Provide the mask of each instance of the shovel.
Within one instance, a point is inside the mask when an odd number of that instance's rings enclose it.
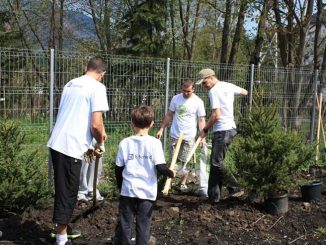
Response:
[[[95,159],[95,166],[93,182],[93,206],[96,206],[97,202],[97,180],[98,174],[99,160],[101,157],[101,153],[98,152],[100,151],[95,150],[94,153],[96,158]]]
[[[196,150],[202,139],[203,138],[198,137],[197,142],[196,140],[195,144],[189,153],[185,162],[182,168],[178,172],[179,175],[184,175],[188,173],[190,171],[186,170],[186,167],[188,163],[192,157]]]
[[[170,166],[170,169],[173,170],[175,166],[175,162],[176,163],[180,148],[183,138],[183,132],[181,132],[179,136],[179,138],[177,142],[176,148],[174,152]],[[168,194],[171,184],[172,179],[171,178],[167,178],[164,188],[162,192],[164,196],[168,195]]]

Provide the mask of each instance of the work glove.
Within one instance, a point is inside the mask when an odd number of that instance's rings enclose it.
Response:
[[[94,147],[95,149],[95,153],[97,157],[98,155],[100,158],[105,151],[105,148],[104,143],[96,143]]]
[[[84,158],[85,162],[89,164],[92,163],[92,162],[95,158],[94,149],[95,148],[91,147],[87,150],[88,151],[84,153]]]

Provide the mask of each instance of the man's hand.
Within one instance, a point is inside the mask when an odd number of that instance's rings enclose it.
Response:
[[[156,137],[156,138],[161,139],[161,137],[163,133],[163,129],[161,127],[160,130],[157,132]]]
[[[173,173],[173,177],[174,179],[177,175],[177,171],[175,170],[171,170]]]
[[[206,139],[204,138],[202,138],[199,145],[201,148],[206,144]]]
[[[206,138],[206,134],[208,134],[203,130],[202,130],[199,135],[199,137],[202,137],[200,138],[205,139]]]
[[[95,146],[95,154],[96,154],[100,156],[105,152],[105,149],[104,142],[102,143],[96,143]]]

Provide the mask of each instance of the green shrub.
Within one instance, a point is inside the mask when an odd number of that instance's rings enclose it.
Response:
[[[260,197],[267,197],[282,190],[288,190],[297,185],[295,177],[299,170],[307,167],[313,159],[314,153],[313,146],[306,143],[296,132],[290,131],[284,131],[279,122],[278,109],[276,102],[267,102],[263,100],[263,93],[261,92],[255,95],[253,106],[247,117],[242,119],[239,128],[240,135],[235,140],[232,146],[234,163],[241,177],[241,181],[245,188],[250,192],[254,192]]]
[[[14,211],[23,211],[38,204],[48,194],[47,187],[47,166],[43,160],[42,162],[39,155],[36,150],[28,149],[23,150],[22,146],[25,142],[25,136],[22,132],[18,123],[4,120],[0,120],[0,189],[0,198],[1,208],[4,209]]]

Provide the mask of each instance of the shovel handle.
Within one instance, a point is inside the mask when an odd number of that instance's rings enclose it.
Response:
[[[93,182],[93,206],[96,206],[97,198],[97,182],[98,172],[99,164],[99,160],[101,156],[97,155],[96,154],[95,163],[94,175]]]
[[[181,132],[179,136],[179,138],[174,152],[170,166],[170,169],[173,170],[175,166],[175,162],[176,163],[180,148],[183,138],[183,133]],[[168,195],[168,194],[171,184],[172,179],[171,178],[167,178],[163,191],[162,190],[163,195]]]

